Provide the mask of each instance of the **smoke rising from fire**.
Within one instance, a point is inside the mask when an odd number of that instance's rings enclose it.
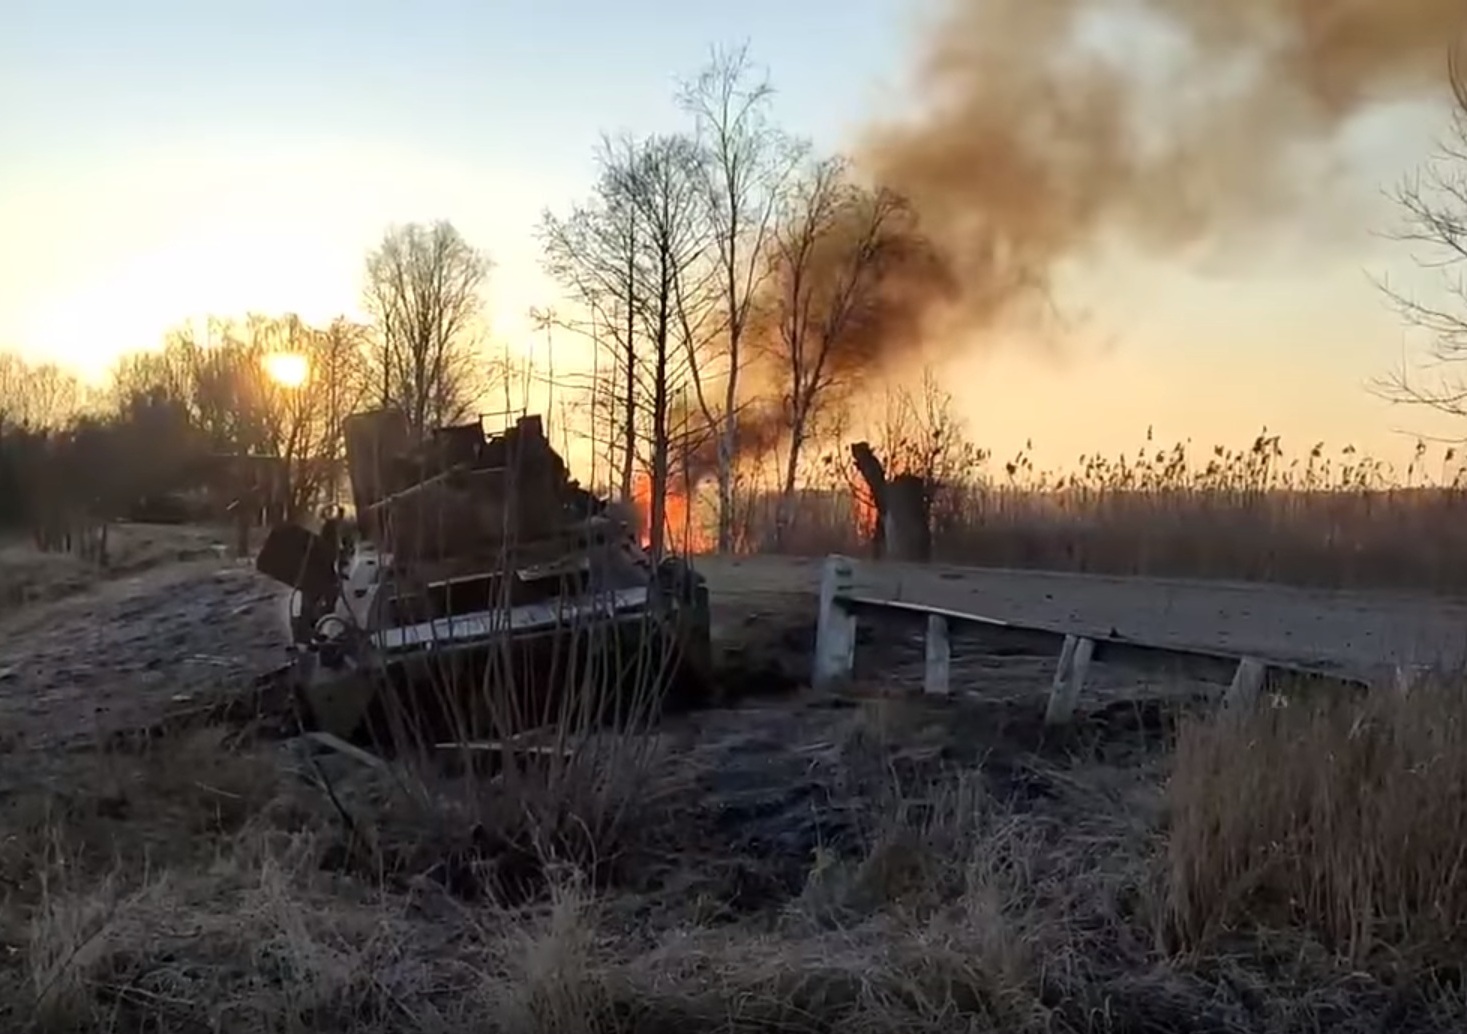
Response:
[[[910,197],[963,288],[957,315],[971,327],[1014,313],[1069,260],[1084,260],[1098,244],[1115,241],[1162,256],[1194,243],[1276,224],[1321,189],[1319,167],[1300,160],[1329,142],[1348,122],[1378,103],[1447,95],[1447,54],[1467,18],[1461,0],[952,0],[926,45],[916,80],[923,109],[909,119],[876,127],[863,144],[861,162],[873,177]]]

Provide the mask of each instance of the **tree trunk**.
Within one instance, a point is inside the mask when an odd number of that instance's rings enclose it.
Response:
[[[723,425],[719,439],[717,480],[718,510],[717,548],[720,555],[726,555],[733,550],[733,466],[738,453],[738,429],[737,416],[740,351],[742,328],[739,317],[735,316],[730,332],[729,360],[730,368],[724,395]],[[736,290],[730,277],[727,296],[731,301],[735,299]]]
[[[802,445],[802,436],[799,429],[801,425],[797,423],[792,433],[781,492],[776,514],[775,531],[775,550],[783,549],[787,541],[788,532],[793,522],[793,512],[799,456]]]
[[[635,236],[629,249],[625,271],[627,296],[624,350],[625,372],[624,392],[622,401],[625,407],[625,421],[623,429],[623,450],[621,477],[621,490],[623,499],[629,502],[633,501],[634,490],[636,441],[636,354],[635,335],[636,309],[632,301],[632,294],[636,285]]]
[[[868,443],[863,441],[851,445],[851,455],[862,478],[865,482],[876,509],[876,518],[871,527],[871,537],[867,545],[874,559],[879,559],[883,556],[887,508],[887,483],[884,467]]]
[[[736,452],[735,431],[731,415],[722,431],[718,446],[717,490],[718,498],[717,550],[720,555],[728,555],[733,549],[733,463]]]
[[[887,512],[884,530],[885,556],[893,560],[925,563],[931,561],[931,528],[925,481],[917,475],[904,474],[892,479],[888,484],[886,494]]]
[[[652,407],[653,429],[649,545],[654,561],[661,561],[666,551],[666,521],[669,472],[668,409],[669,404],[668,365],[668,351],[671,326],[671,288],[665,279],[661,294],[655,346],[654,377]]]

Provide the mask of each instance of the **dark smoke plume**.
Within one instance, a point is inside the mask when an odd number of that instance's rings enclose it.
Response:
[[[1069,260],[1086,258],[1098,244],[1114,242],[1162,255],[1239,230],[1273,225],[1321,189],[1319,164],[1303,160],[1327,145],[1350,120],[1378,103],[1447,95],[1447,55],[1467,19],[1464,0],[948,0],[948,10],[928,42],[917,76],[921,110],[909,120],[876,128],[863,146],[862,162],[873,177],[910,197],[963,284],[960,317],[978,326],[1013,310]]]

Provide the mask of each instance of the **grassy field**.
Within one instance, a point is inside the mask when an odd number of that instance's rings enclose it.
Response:
[[[3,995],[12,1028],[54,1031],[862,1031],[1460,1031],[1467,1015],[1459,974],[1467,896],[1460,872],[1467,719],[1459,692],[1430,687],[1356,711],[1302,704],[1235,721],[1185,717],[1174,730],[1093,724],[1063,742],[1044,742],[1028,710],[932,708],[915,701],[768,703],[671,722],[641,746],[489,783],[408,764],[379,771],[338,757],[309,761],[285,745],[218,728],[183,732],[148,748],[60,758],[7,799],[0,876],[5,885]]]

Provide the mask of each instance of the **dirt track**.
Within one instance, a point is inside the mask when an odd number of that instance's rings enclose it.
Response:
[[[155,719],[181,696],[205,696],[211,687],[236,684],[284,659],[279,589],[249,569],[227,561],[172,562],[150,571],[96,585],[63,599],[36,603],[0,618],[0,736],[30,745],[82,737]],[[1294,590],[1269,586],[1140,580],[1044,573],[859,565],[857,589],[1008,619],[1168,644],[1216,648],[1340,667],[1347,672],[1374,675],[1398,661],[1409,663],[1460,662],[1464,656],[1467,605],[1403,596]],[[703,560],[715,600],[715,635],[725,642],[745,643],[748,654],[795,650],[785,632],[806,633],[814,621],[820,563],[790,558],[758,557],[731,561]]]
[[[206,695],[212,688],[246,683],[254,674],[284,660],[279,589],[247,567],[216,560],[173,563],[96,585],[62,599],[31,604],[0,619],[0,734],[25,746],[39,746],[147,724],[171,708]]]

